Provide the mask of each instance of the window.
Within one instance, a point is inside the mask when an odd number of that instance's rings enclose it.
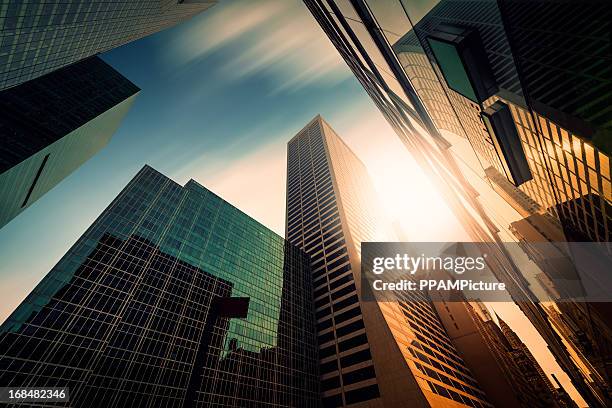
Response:
[[[371,354],[369,349],[365,349],[349,355],[340,358],[340,362],[342,367],[349,367],[353,365],[358,364],[365,361],[371,360]]]
[[[349,391],[345,393],[346,403],[349,404],[354,404],[360,402],[377,398],[380,396],[379,390],[377,384],[374,384],[369,386]]]
[[[357,347],[361,345],[367,344],[367,337],[365,333],[360,335],[359,335],[346,340],[342,341],[338,344],[338,348],[340,352],[346,351],[353,348]]]
[[[324,380],[321,381],[321,385],[322,391],[325,391],[340,387],[340,377],[339,376],[335,377],[334,377]]]
[[[358,320],[356,321],[351,323],[336,330],[337,336],[340,337],[353,333],[364,328],[364,325],[363,320]]]
[[[368,366],[363,368],[343,374],[342,376],[344,385],[348,385],[367,380],[376,377],[375,372],[373,366]]]

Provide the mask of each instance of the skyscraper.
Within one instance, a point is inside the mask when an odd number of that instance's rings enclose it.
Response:
[[[140,89],[99,58],[92,57],[17,86],[0,92],[0,228],[60,182],[107,144],[134,102]]]
[[[425,299],[414,299],[407,295],[401,301],[380,303],[362,300],[360,290],[361,243],[388,239],[386,224],[376,203],[377,197],[364,165],[321,117],[317,116],[288,142],[286,235],[289,242],[305,250],[311,257],[315,299],[323,405],[329,407],[353,405],[370,407],[491,406],[441,326],[433,306]]]
[[[141,0],[137,1],[80,0],[69,2],[30,2],[12,1],[6,2],[0,9],[0,90],[17,85],[78,61],[165,29],[185,20],[215,4],[215,0]]]
[[[612,119],[605,106],[611,95],[611,67],[603,61],[612,57],[604,44],[609,44],[606,27],[610,11],[602,1],[588,1],[583,4],[568,2],[561,7],[547,0],[528,2],[509,0],[491,2],[484,0],[442,0],[429,10],[397,43],[416,37],[419,49],[428,57],[448,98],[440,98],[441,103],[452,107],[485,170],[498,172],[554,216],[559,217],[570,240],[609,242],[612,216],[609,158],[611,151],[606,141]],[[469,44],[465,41],[455,46],[468,48],[474,54],[479,48],[483,57],[469,67],[454,66],[452,60],[443,58],[436,46],[438,40],[447,41],[459,28],[479,39]],[[466,97],[450,78],[465,69],[468,76],[472,67],[485,67],[496,89],[475,101]],[[488,125],[488,117],[497,106],[509,110],[508,127],[503,128]],[[513,163],[523,160],[527,177],[517,181],[511,173],[522,166]],[[503,142],[513,133],[520,148],[507,149]],[[581,30],[569,30],[565,25],[570,17]],[[547,35],[538,30],[539,25],[547,27]],[[404,51],[393,45],[400,59]],[[413,82],[416,78],[406,70],[409,79]]]
[[[606,145],[610,116],[607,108],[610,92],[608,18],[610,11],[602,1],[587,1],[584,7],[576,2],[568,2],[558,9],[548,0],[533,1],[442,0],[422,4],[395,0],[381,1],[353,0],[344,2],[304,0],[312,13],[406,145],[433,177],[446,178],[463,186],[457,192],[485,223],[496,221],[494,211],[483,212],[482,205],[470,197],[474,182],[466,171],[462,174],[456,171],[464,164],[476,175],[497,172],[560,221],[569,240],[602,242],[608,251],[612,224],[612,194],[609,149]],[[496,235],[495,227],[486,231],[474,232],[474,236],[486,234]],[[580,30],[567,29],[568,20],[580,26]],[[546,34],[537,28],[546,22]],[[567,44],[556,56],[559,43]],[[560,64],[553,66],[549,63],[553,57]]]
[[[504,17],[504,24],[529,105],[541,115],[589,141],[608,155],[612,152],[612,116],[608,108],[612,92],[612,65],[607,63],[612,56],[609,33],[611,28],[612,11],[605,1],[591,0],[580,2],[557,2],[546,0],[527,2],[516,0],[503,0],[500,4],[500,11]],[[546,33],[540,28],[546,27]]]
[[[309,259],[304,253],[193,180],[181,186],[146,165],[107,208],[0,328],[0,387],[69,387],[70,402],[62,406],[115,407],[211,407],[282,406],[317,407],[319,402],[312,288]]]
[[[501,330],[511,347],[517,364],[521,367],[521,371],[536,392],[540,394],[545,394],[554,391],[553,385],[541,368],[530,351],[508,324],[497,315]]]
[[[612,336],[606,323],[597,320],[597,315],[593,316],[593,312],[589,317],[590,308],[585,308],[584,305],[566,302],[562,302],[555,305],[547,305],[548,316],[555,328],[567,343],[567,345],[575,359],[579,361],[578,368],[590,381],[586,383],[603,399],[610,394],[610,385],[605,374],[609,375],[610,370],[604,363],[609,360],[609,355],[611,348]],[[590,305],[602,308],[609,307],[609,303]]]
[[[522,356],[526,348],[519,339],[520,344],[512,344],[498,325],[494,322],[485,305],[478,301],[463,302],[455,301],[441,301],[434,304],[445,329],[493,404],[497,407],[553,407],[557,406],[558,393],[553,389],[542,390],[542,382],[538,380],[535,384],[530,381],[535,365],[542,371],[536,360],[529,360],[531,364],[527,365],[525,369],[517,358],[519,352]],[[506,330],[510,328],[504,323]],[[517,338],[514,333],[512,340]]]
[[[612,195],[609,146],[602,142],[609,133],[610,57],[609,19],[610,7],[601,1],[565,2],[560,8],[555,1],[488,0],[446,0],[423,2],[357,0],[341,1],[303,0],[315,18],[416,161],[436,185],[473,241],[505,242],[514,240],[509,223],[536,213],[541,214],[561,228],[565,240],[598,242],[611,255],[610,232],[612,228]],[[546,311],[536,302],[525,302],[518,305],[542,335],[560,364],[589,403],[595,406],[608,406],[610,401],[593,394],[586,384],[591,381],[578,373],[575,364],[549,320]],[[515,260],[499,248],[499,256],[504,259],[495,272],[500,280],[510,284],[525,279]],[[511,287],[517,293],[535,299],[529,288]],[[506,203],[489,194],[490,190],[497,191]],[[595,328],[594,319],[584,323]],[[543,219],[531,216],[526,222]]]

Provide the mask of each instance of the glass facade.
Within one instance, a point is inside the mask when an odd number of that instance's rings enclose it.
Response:
[[[553,13],[551,3],[546,1],[535,1],[529,6],[522,2],[510,0],[499,2],[455,0],[445,0],[438,3],[415,23],[412,30],[419,39],[426,53],[432,55],[429,38],[438,28],[450,25],[468,27],[479,32],[488,58],[485,62],[490,66],[500,90],[474,110],[483,110],[501,100],[511,107],[516,128],[531,135],[520,135],[535,179],[519,188],[560,220],[560,224],[564,225],[569,239],[607,243],[611,241],[609,231],[612,226],[610,208],[611,196],[609,190],[610,171],[607,167],[610,151],[601,143],[594,143],[593,135],[609,132],[607,122],[612,117],[598,101],[610,97],[610,68],[601,64],[606,58],[602,43],[609,42],[599,30],[608,25],[601,20],[610,11],[604,11],[600,2],[589,2],[583,7],[571,2]],[[465,130],[483,167],[491,166],[504,174],[499,158],[491,154],[491,133]],[[580,30],[568,29],[563,21],[563,13],[580,22]],[[462,122],[481,120],[474,112],[459,111],[458,119]],[[577,206],[573,200],[584,196],[591,206]],[[454,105],[460,98],[454,91],[448,90]],[[543,36],[537,28],[540,23],[546,28],[547,34]],[[568,46],[552,46],[553,42],[561,41]],[[586,83],[586,77],[593,77],[589,87]],[[585,48],[578,52],[578,44],[585,44]],[[411,7],[406,5],[407,14],[411,16]],[[584,166],[588,160],[591,174]],[[562,61],[560,69],[553,61]],[[447,81],[441,78],[441,82],[446,86]]]
[[[560,3],[540,0],[529,3],[516,0],[505,0],[500,3],[500,10],[504,18],[504,23],[526,98],[531,108],[568,131],[583,138],[609,155],[612,151],[610,99],[612,95],[612,66],[608,63],[612,55],[610,34],[612,11],[605,1],[591,0],[580,2],[569,1]]]
[[[17,85],[78,61],[170,27],[214,5],[217,1],[147,0],[119,1],[101,0],[81,0],[66,2],[57,2],[33,0],[11,0],[0,3],[0,90]]]
[[[407,139],[441,138],[452,145],[454,136],[467,139],[476,163],[472,171],[480,175],[490,167],[505,175],[506,161],[495,151],[494,136],[483,122],[481,112],[500,101],[510,106],[534,180],[518,187],[566,226],[568,238],[606,243],[610,241],[610,185],[609,152],[596,136],[607,132],[605,123],[611,116],[598,100],[609,100],[609,64],[604,64],[607,37],[602,35],[606,13],[601,2],[588,2],[588,11],[575,4],[565,4],[561,11],[545,12],[551,7],[547,1],[536,1],[532,7],[521,1],[505,0],[501,5],[489,0],[452,0],[434,1],[424,5],[396,0],[346,1],[306,1],[313,13],[396,129]],[[465,96],[470,85],[464,71],[472,69],[465,57],[460,61],[456,49],[438,39],[468,31],[478,38],[477,44],[486,58],[474,65],[486,65],[485,71],[492,73],[497,93],[481,102],[474,97]],[[541,45],[551,48],[554,34],[571,46],[562,53],[564,64],[571,66],[566,75],[558,75],[559,68],[549,68],[532,50]],[[564,30],[562,15],[573,11],[573,19],[583,22],[580,30]],[[547,22],[548,35],[542,34],[535,28],[538,14]],[[444,58],[431,47],[445,45],[455,58]],[[558,77],[562,81],[543,96],[547,83]],[[569,98],[569,93],[576,93],[576,85],[585,91],[579,98]],[[589,206],[576,205],[574,199],[586,196]],[[402,95],[412,95],[410,107],[396,102],[407,98]],[[584,86],[586,76],[593,74],[592,88]],[[583,55],[576,50],[581,43],[589,43]],[[592,25],[590,43],[585,32]],[[589,63],[577,63],[584,56]],[[521,34],[520,48],[515,38]],[[522,58],[529,59],[529,63],[521,64]],[[388,82],[385,73],[395,78]],[[455,164],[440,162],[450,168]],[[402,89],[401,93],[396,90],[398,82]],[[590,64],[592,72],[584,68]],[[563,193],[568,187],[571,194]]]
[[[427,2],[396,0],[303,0],[313,15],[415,159],[439,189],[473,240],[496,243],[524,240],[510,225],[518,221],[545,220],[546,226],[534,225],[545,241],[559,236],[568,241],[592,241],[600,244],[603,257],[611,255],[612,208],[609,139],[610,103],[610,8],[604,1],[558,2],[544,0],[438,0]],[[610,319],[601,316],[589,305],[580,313],[588,347],[598,351],[608,363],[597,364],[600,376],[609,379],[599,382],[581,374],[552,326],[550,313],[536,303],[518,305],[547,342],[557,360],[588,403],[594,406],[605,406],[610,404],[609,363],[612,358],[609,341],[597,335],[600,319],[612,327]],[[511,114],[510,126],[514,127],[520,139],[520,147],[513,150],[517,163],[527,163],[531,177],[508,177],[511,164],[495,145],[504,135],[493,134],[483,119],[483,112],[495,104],[507,106]],[[536,279],[520,269],[520,255],[508,254],[498,243],[500,262],[497,268],[498,278],[506,282]],[[443,38],[454,47],[436,52],[431,46]],[[479,84],[474,78],[484,78],[489,82]],[[474,37],[475,41],[463,41],[462,37]],[[489,91],[479,93],[468,93],[477,89]],[[516,285],[510,290],[525,291]]]
[[[0,93],[0,136],[2,142],[0,146],[0,174],[90,121],[109,109],[138,92],[139,88],[97,56],[85,60]]]
[[[0,228],[69,175],[108,143],[135,100],[140,89],[99,58],[92,57],[20,85],[0,92]]]
[[[273,406],[317,407],[319,403],[318,373],[310,265],[307,255],[193,180],[181,186],[146,165],[134,178],[0,328],[0,386],[69,387],[71,402],[63,406],[136,407],[227,407]],[[248,313],[240,312],[230,303],[237,299],[248,298]]]
[[[376,201],[377,196],[364,165],[321,117],[317,116],[288,143],[287,188],[287,240],[308,252],[312,262],[323,403],[325,407],[350,406],[354,404],[365,404],[370,407],[395,406],[465,406],[486,407],[491,406],[461,359],[440,323],[431,303],[424,299],[404,299],[394,302],[362,301],[360,291],[361,243],[383,241],[390,237],[390,227]]]

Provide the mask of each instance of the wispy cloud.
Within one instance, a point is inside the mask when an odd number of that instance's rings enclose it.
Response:
[[[226,48],[225,63],[220,72],[229,80],[242,80],[257,74],[270,75],[276,85],[275,91],[294,91],[306,86],[319,83],[324,86],[332,85],[350,77],[350,72],[325,35],[301,2],[297,0],[276,1],[272,0],[258,0],[252,1],[239,0],[225,4],[219,4],[217,10],[213,10],[187,29],[171,48],[171,58],[182,60],[186,65],[222,48]]]
[[[185,33],[175,40],[169,49],[173,57],[188,62],[239,38],[248,32],[256,29],[270,20],[274,20],[284,13],[289,3],[268,1],[234,1],[217,5],[186,29]]]
[[[192,177],[220,196],[280,235],[284,237],[284,227],[286,176],[286,145],[282,143],[270,143],[231,163],[222,168],[210,169],[190,172]]]

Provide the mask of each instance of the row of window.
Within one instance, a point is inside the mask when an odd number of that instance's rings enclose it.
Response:
[[[350,405],[380,397],[379,389],[377,383],[345,392],[344,397],[347,405]],[[342,394],[337,394],[323,398],[323,404],[324,408],[329,408],[345,406],[342,400]]]

